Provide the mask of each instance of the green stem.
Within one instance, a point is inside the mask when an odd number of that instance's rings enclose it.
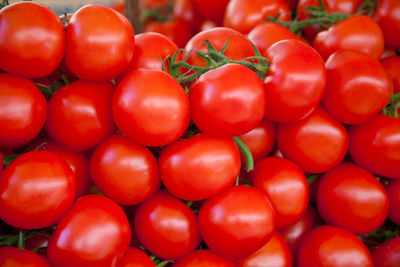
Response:
[[[399,114],[398,110],[400,107],[400,93],[396,93],[398,94],[393,94],[387,105],[382,109],[382,114],[393,117],[399,118],[400,115]]]
[[[8,166],[11,162],[19,156],[22,154],[12,154],[14,155],[4,156],[3,157],[3,165],[4,167]]]
[[[23,249],[25,248],[24,245],[24,234],[22,230],[19,231],[18,240],[18,247],[19,249]]]
[[[239,138],[235,136],[233,138],[239,149],[243,154],[245,158],[246,166],[245,170],[248,172],[252,171],[254,168],[254,162],[253,157],[250,151],[244,143]]]
[[[307,176],[307,182],[309,185],[321,175],[318,174],[314,174]]]
[[[158,267],[163,267],[170,263],[174,263],[174,261],[163,261],[159,263],[155,266]]]

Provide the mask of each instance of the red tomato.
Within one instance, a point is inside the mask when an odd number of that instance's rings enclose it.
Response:
[[[400,8],[400,2],[397,0],[380,0],[373,16],[373,18],[379,25],[383,33],[385,41],[385,47],[391,49],[400,49],[400,16],[399,12]]]
[[[66,43],[64,27],[57,14],[47,7],[31,2],[18,2],[1,9],[0,14],[0,68],[7,72],[33,78],[43,77],[49,74],[55,70],[61,62],[64,55],[65,47]]]
[[[291,12],[287,3],[283,0],[267,0],[269,1],[261,0],[230,0],[225,12],[223,24],[226,27],[231,28],[240,32],[246,34],[256,26],[264,21],[269,17],[274,17],[279,14],[278,21],[289,21],[291,18]]]
[[[5,267],[50,267],[49,263],[45,257],[39,255],[31,251],[27,250],[20,249],[13,247],[8,247],[4,246],[0,248],[0,266]]]
[[[400,137],[400,118],[389,117],[379,114],[362,124],[350,127],[350,142],[349,151],[353,160],[359,165],[375,174],[393,178],[400,178]]]
[[[120,267],[156,267],[156,266],[148,255],[142,251],[136,248],[129,248],[126,252],[123,257],[119,262],[117,266]]]
[[[131,232],[129,222],[122,209],[113,201],[105,197],[97,195],[87,195],[77,200],[74,204],[62,218],[57,226],[48,243],[48,256],[52,266],[63,267],[115,267],[129,246],[131,238]]]
[[[188,126],[190,118],[189,104],[189,100],[184,90],[174,78],[168,74],[159,70],[145,69],[139,69],[131,72],[122,80],[114,94],[112,102],[113,116],[116,124],[121,131],[128,137],[140,144],[148,146],[161,146],[169,144],[175,141],[184,133]]]
[[[196,8],[195,3],[193,0],[174,0],[173,17],[177,20],[183,21],[184,23],[188,25],[193,33],[198,31],[200,26],[201,20],[200,13],[199,15],[199,10]]]
[[[214,136],[227,137],[231,137],[249,132],[260,123],[263,118],[265,110],[265,92],[262,83],[257,75],[251,70],[243,65],[235,64],[228,64],[216,69],[211,70],[200,76],[198,80],[193,85],[189,94],[192,120],[201,131]],[[245,79],[246,83],[242,83]]]
[[[25,229],[36,229],[48,227],[54,225],[59,219],[69,208],[74,200],[76,187],[74,176],[71,169],[65,161],[60,157],[53,153],[45,151],[34,151],[23,154],[16,159],[1,173],[0,180],[0,218],[10,225]]]
[[[212,267],[235,267],[236,265],[231,261],[220,257],[208,250],[197,250],[185,257],[179,260],[172,265],[172,267],[205,267],[203,266]]]
[[[303,42],[295,40],[282,40],[269,47],[265,52],[264,56],[270,60],[271,64],[268,74],[264,81],[264,86],[266,91],[267,101],[266,118],[274,121],[285,122],[293,122],[304,118],[312,112],[317,107],[321,100],[326,86],[326,70],[321,56],[311,47]]]
[[[389,212],[388,216],[391,221],[398,225],[400,225],[400,180],[394,180],[396,181],[391,181],[386,187],[389,197]]]
[[[104,139],[115,131],[115,127],[112,116],[111,104],[111,100],[114,90],[114,86],[110,83],[97,83],[78,80],[69,84],[58,90],[53,94],[48,103],[48,115],[45,127],[48,134],[56,143],[72,151],[81,152],[92,148],[99,144]]]
[[[372,258],[368,250],[362,242],[353,234],[341,228],[330,226],[320,226],[311,231],[302,241],[299,248],[297,262],[297,267],[323,266],[326,267],[374,267]]]
[[[351,124],[358,124],[364,122],[382,110],[390,100],[393,92],[393,85],[389,76],[379,61],[361,52],[352,50],[339,50],[331,55],[326,62],[327,74],[327,85],[322,102],[329,113],[338,120],[344,123]]]
[[[396,236],[398,237],[393,238],[390,240],[381,244],[376,248],[372,250],[372,256],[374,261],[375,267],[398,267],[399,265],[400,253],[400,236]]]
[[[363,52],[376,59],[379,59],[384,49],[384,40],[382,31],[377,23],[369,17],[364,15],[356,15],[341,21],[325,31],[318,33],[313,43],[313,47],[318,51],[325,60],[333,53],[341,49],[348,49]]]
[[[100,5],[86,5],[75,12],[68,24],[67,33],[67,44],[65,57],[67,65],[73,74],[82,79],[93,81],[108,81],[120,75],[127,67],[133,56],[135,39],[133,27],[125,17],[116,11],[108,7]]]
[[[292,256],[288,245],[285,240],[280,233],[274,232],[270,240],[259,250],[253,254],[243,259],[237,261],[237,267],[256,267],[260,266],[267,267],[292,267]]]
[[[115,135],[108,138],[96,148],[90,159],[90,173],[94,182],[101,191],[113,200],[120,204],[127,205],[134,205],[139,203],[150,197],[154,193],[158,190],[161,184],[158,167],[157,160],[148,148],[133,142],[126,137],[119,135]]]
[[[196,201],[208,198],[232,186],[237,178],[240,170],[240,156],[239,151],[233,139],[229,138],[220,138],[209,136],[204,134],[200,134],[190,138],[181,140],[174,143],[162,150],[159,161],[161,177],[165,186],[174,196],[186,200]]]
[[[17,148],[33,140],[42,128],[46,120],[47,108],[46,100],[43,95],[33,83],[27,79],[7,74],[0,73],[0,147],[9,148]]]
[[[311,173],[319,173],[327,171],[340,163],[346,154],[348,148],[349,138],[345,127],[332,117],[322,107],[318,107],[314,112],[304,119],[298,122],[283,124],[279,124],[277,132],[277,143],[280,150],[283,155],[297,164],[306,172]]]
[[[222,25],[222,22],[225,11],[228,4],[230,0],[193,0],[196,7],[202,17],[206,20],[210,20],[214,22],[218,25]]]
[[[265,195],[261,192],[253,187],[241,186],[234,186],[206,200],[200,209],[199,218],[200,231],[204,240],[212,252],[219,256],[229,259],[234,260],[246,257],[252,254],[263,247],[272,236],[275,228],[275,214],[273,206]]]
[[[392,57],[384,58],[381,62],[384,68],[389,75],[392,80],[393,84],[394,93],[400,93],[400,56],[394,56]]]
[[[161,22],[163,23],[155,22],[150,22],[144,26],[144,32],[156,32],[164,35],[167,37],[179,47],[183,48],[188,41],[189,41],[192,36],[192,32],[189,26],[185,22],[178,20],[172,20],[174,21]]]
[[[156,256],[165,260],[176,260],[185,256],[192,252],[200,244],[201,238],[197,218],[193,211],[180,201],[174,197],[164,189],[162,189],[140,205],[136,212],[133,224],[137,237],[144,247]]]
[[[276,228],[282,228],[292,225],[298,221],[303,215],[306,210],[308,202],[308,186],[307,181],[303,172],[296,164],[284,158],[272,157],[267,157],[256,162],[254,170],[251,174],[253,177],[252,181],[254,187],[258,189],[266,195],[271,202],[276,212]]]
[[[388,214],[389,204],[389,198],[385,189],[373,175],[352,163],[343,163],[325,173],[320,179],[317,192],[317,204],[319,213],[326,222],[332,225],[340,227],[358,235],[362,235],[372,232],[382,225]]]

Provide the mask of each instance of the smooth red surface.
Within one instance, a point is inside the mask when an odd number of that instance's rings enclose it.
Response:
[[[375,267],[395,267],[399,266],[400,258],[400,236],[391,239],[384,243],[380,244],[377,248],[373,249],[371,253],[374,261]]]
[[[192,0],[195,4],[195,6],[201,15],[205,20],[210,20],[214,22],[218,25],[222,24],[223,17],[225,13],[229,0]]]
[[[394,93],[400,93],[400,56],[390,56],[392,57],[388,57],[381,60],[381,63],[384,68],[389,75],[392,80]]]
[[[0,266],[5,267],[50,267],[49,263],[45,257],[39,255],[31,251],[27,250],[20,249],[13,247],[8,247],[4,246],[0,248]]]
[[[389,212],[388,216],[391,221],[398,225],[400,225],[400,180],[393,180],[395,181],[390,181],[388,185],[386,187],[389,197]]]
[[[164,35],[176,44],[179,48],[183,48],[188,41],[189,41],[192,36],[192,32],[190,26],[184,22],[179,20],[171,20],[173,21],[162,22],[164,23],[154,22],[148,23],[144,28],[143,32],[156,32]]]
[[[399,36],[400,28],[400,2],[396,0],[380,0],[373,16],[373,18],[379,25],[383,33],[385,41],[385,47],[391,49],[400,49],[400,34]]]
[[[231,261],[220,257],[208,250],[197,250],[195,251],[189,255],[179,260],[172,265],[172,267],[201,267],[205,266],[210,267],[235,267],[236,265]]]
[[[148,255],[141,250],[140,250],[136,248],[129,248],[125,253],[121,260],[119,262],[117,266],[120,267],[154,267],[156,266]]]

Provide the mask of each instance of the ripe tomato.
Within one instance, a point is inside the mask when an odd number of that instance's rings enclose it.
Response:
[[[224,190],[233,185],[240,171],[240,156],[239,151],[233,139],[229,138],[220,138],[209,136],[205,134],[200,134],[193,137],[175,142],[162,150],[159,160],[160,170],[161,177],[166,188],[176,197],[186,200],[196,201],[208,198]]]
[[[42,128],[46,120],[47,108],[46,100],[43,95],[38,89],[30,80],[20,77],[3,73],[0,73],[0,147],[9,148],[16,148],[26,144],[32,140],[39,132]]]
[[[393,178],[400,178],[400,140],[399,136],[400,130],[400,118],[389,117],[379,114],[362,124],[352,126],[349,131],[350,135],[350,142],[349,151],[355,163],[377,175]]]
[[[222,25],[222,19],[223,19],[226,8],[230,0],[193,0],[195,4],[196,9],[197,9],[202,17],[206,20],[210,20],[214,22],[218,25]]]
[[[159,258],[166,260],[177,260],[189,254],[200,244],[201,238],[198,224],[196,216],[191,209],[164,189],[162,189],[149,199],[143,202],[137,209],[133,223],[134,230],[137,237],[144,247]]]
[[[119,135],[115,135],[108,138],[96,148],[90,159],[90,173],[93,181],[102,192],[113,200],[120,204],[127,205],[134,205],[139,203],[150,197],[154,193],[158,190],[161,184],[161,180],[159,174],[157,160],[148,148],[135,143],[126,137]]]
[[[248,132],[258,125],[263,118],[265,111],[265,92],[262,83],[257,75],[251,70],[243,65],[235,64],[228,64],[221,67],[209,71],[200,76],[198,80],[193,85],[189,94],[192,120],[201,131],[214,136],[227,137],[231,137]],[[245,79],[246,83],[242,83]]]
[[[127,67],[133,56],[135,39],[134,34],[134,30],[128,19],[116,11],[108,7],[100,5],[86,5],[75,12],[68,23],[67,34],[67,42],[65,58],[68,66],[72,73],[82,79],[93,81],[108,81],[120,75]]]
[[[156,267],[156,266],[148,255],[142,251],[136,248],[129,248],[125,253],[123,257],[119,262],[117,266],[118,267]]]
[[[398,267],[399,265],[400,251],[400,236],[396,236],[398,237],[393,238],[388,241],[381,244],[377,247],[372,250],[372,256],[374,261],[375,267]]]
[[[200,13],[199,15],[199,10],[196,8],[195,3],[193,0],[174,0],[173,17],[177,20],[181,21],[188,25],[193,33],[198,31],[200,26],[201,20]]]
[[[143,32],[156,32],[164,35],[177,45],[178,47],[183,48],[188,41],[189,41],[192,36],[192,32],[189,26],[185,22],[178,20],[172,20],[174,21],[161,22],[163,23],[155,22],[151,22],[145,25]]]
[[[231,28],[240,32],[246,34],[256,26],[264,21],[269,17],[274,17],[279,14],[278,21],[289,21],[291,18],[291,12],[287,3],[283,0],[271,0],[267,1],[263,0],[254,0],[250,1],[246,0],[230,0],[225,12],[223,24],[226,27]]]
[[[274,232],[270,240],[259,250],[253,254],[243,259],[237,260],[237,267],[253,267],[257,266],[270,267],[292,267],[292,256],[288,245],[282,235],[278,232]]]
[[[52,266],[63,267],[115,267],[129,246],[131,238],[131,232],[129,222],[122,209],[113,201],[105,197],[97,195],[87,195],[77,200],[71,208],[65,214],[60,221],[55,231],[50,238],[48,245],[48,256]]]
[[[278,147],[283,155],[297,164],[306,172],[311,173],[319,173],[327,171],[340,163],[346,154],[348,148],[349,140],[348,134],[344,126],[331,117],[322,107],[318,107],[314,112],[304,119],[298,122],[283,124],[279,124],[277,132],[277,141]]]
[[[393,180],[395,181],[390,181],[386,188],[389,198],[389,212],[388,216],[391,221],[398,225],[400,225],[400,180]]]
[[[5,267],[50,267],[50,265],[46,258],[28,250],[20,249],[13,247],[8,247],[4,246],[0,248],[0,266]]]
[[[382,65],[392,80],[394,93],[400,93],[400,56],[394,56],[386,58],[385,58],[381,60]]]
[[[297,263],[297,267],[323,266],[326,267],[374,267],[372,258],[368,250],[362,242],[353,234],[341,228],[330,226],[319,226],[310,232],[302,241],[299,248]]]
[[[274,121],[285,122],[292,122],[300,120],[304,118],[308,115],[317,107],[321,100],[326,86],[326,70],[321,56],[310,46],[301,41],[293,40],[282,40],[269,47],[265,52],[264,56],[270,60],[271,64],[268,74],[264,81],[264,86],[266,91],[267,101],[266,118]]]
[[[97,83],[78,80],[67,85],[56,91],[51,97],[48,103],[48,115],[45,127],[48,134],[56,143],[72,151],[81,152],[93,148],[104,139],[115,131],[115,127],[112,116],[111,105],[111,99],[114,91],[114,87],[112,83]]]
[[[161,146],[169,144],[177,140],[185,131],[188,126],[190,118],[189,104],[189,100],[184,90],[174,78],[168,74],[159,70],[145,69],[140,69],[131,72],[122,80],[113,96],[112,103],[113,116],[116,124],[121,131],[128,137],[140,144],[148,146]]]
[[[396,0],[380,0],[373,16],[373,18],[379,25],[383,33],[385,42],[385,47],[389,49],[400,49],[400,38],[399,34],[400,30],[400,16],[399,12],[400,8],[400,2]]]
[[[272,236],[275,228],[275,214],[273,206],[265,195],[261,192],[253,187],[241,186],[234,186],[206,200],[200,209],[199,216],[199,221],[200,229],[203,239],[211,250],[217,255],[228,259],[235,260],[247,257],[263,247]]]
[[[236,265],[231,261],[220,257],[208,250],[197,250],[185,257],[179,260],[172,265],[172,267],[201,267],[205,266],[210,267],[235,267]]]
[[[53,153],[45,151],[34,151],[23,154],[16,159],[1,173],[0,180],[0,218],[10,225],[25,229],[36,229],[48,227],[54,225],[59,219],[69,208],[74,200],[76,187],[74,176],[70,167],[62,158]]]
[[[344,123],[351,124],[356,124],[364,122],[382,110],[389,101],[393,92],[393,85],[391,79],[379,61],[361,52],[352,50],[339,50],[331,55],[326,62],[327,74],[327,85],[322,102],[329,113],[338,120]]]
[[[31,2],[18,2],[1,9],[0,14],[0,68],[7,72],[32,78],[44,77],[54,71],[61,62],[64,55],[65,47],[66,43],[64,27],[57,14],[47,7]]]
[[[369,17],[364,15],[356,15],[341,21],[325,31],[318,33],[313,43],[313,47],[318,51],[325,60],[333,53],[341,49],[348,49],[363,52],[376,59],[379,59],[384,49],[384,40],[382,31],[377,23]]]
[[[266,157],[268,158],[263,158],[256,162],[254,170],[251,174],[253,177],[252,181],[254,187],[258,189],[266,195],[271,202],[276,212],[276,227],[281,228],[289,226],[297,222],[303,215],[306,210],[308,202],[308,186],[307,181],[303,172],[296,164],[284,158],[272,157]]]

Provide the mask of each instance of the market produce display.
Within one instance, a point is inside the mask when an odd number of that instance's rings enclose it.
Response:
[[[332,267],[400,267],[400,0],[139,0],[140,27],[134,28],[125,15],[123,2],[114,8],[95,4],[84,5],[72,14],[57,14],[46,6],[30,1],[0,3],[0,266],[93,267],[161,266]]]

